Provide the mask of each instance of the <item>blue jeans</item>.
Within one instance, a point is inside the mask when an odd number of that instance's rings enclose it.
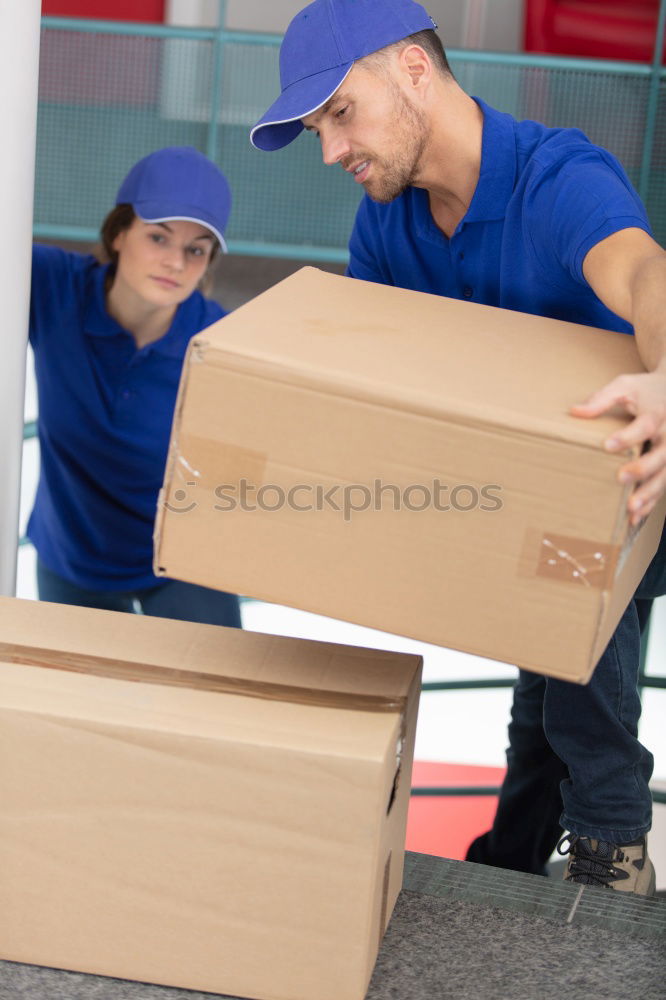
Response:
[[[78,587],[54,573],[37,559],[37,581],[39,598],[44,601],[133,613],[200,623],[241,628],[241,621],[239,599],[236,595],[176,580],[168,580],[149,588],[132,591],[96,591]]]
[[[666,525],[658,552],[602,656],[587,687],[520,671],[512,708],[506,772],[492,829],[474,840],[467,851],[467,860],[537,874],[546,874],[546,864],[563,831],[622,844],[644,835],[651,826],[652,804],[648,784],[653,768],[653,757],[636,739],[641,707],[637,687],[640,650],[640,633],[647,623],[652,599],[666,591]]]

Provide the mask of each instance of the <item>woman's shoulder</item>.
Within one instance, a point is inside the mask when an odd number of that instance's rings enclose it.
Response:
[[[32,253],[32,265],[33,291],[38,289],[43,283],[55,281],[63,291],[69,287],[73,290],[80,284],[85,282],[91,272],[102,266],[92,254],[83,254],[78,252],[68,251],[60,247],[41,244],[33,244]]]
[[[197,328],[195,332],[203,329],[227,315],[228,311],[223,308],[217,301],[206,297],[201,292],[195,292],[188,301],[188,311],[191,324]]]
[[[63,330],[73,330],[76,325],[75,318],[81,316],[92,293],[95,277],[102,267],[94,256],[64,250],[60,247],[34,244],[32,254],[32,273],[29,334],[33,348],[49,342],[47,335],[56,330],[61,337]]]

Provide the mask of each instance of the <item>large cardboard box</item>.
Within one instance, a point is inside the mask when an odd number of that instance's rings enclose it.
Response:
[[[362,1000],[383,933],[401,885],[405,831],[421,665],[418,657],[136,616],[3,598],[0,609],[0,958],[192,989],[270,1000]]]
[[[194,338],[185,368],[173,430],[168,469],[156,525],[156,568],[160,573],[324,614],[501,660],[572,681],[588,679],[657,545],[665,505],[638,531],[631,531],[626,512],[628,489],[617,482],[618,469],[628,456],[605,452],[602,442],[627,419],[617,414],[587,421],[569,415],[569,408],[619,373],[642,370],[633,337],[524,314],[348,279],[305,268]]]

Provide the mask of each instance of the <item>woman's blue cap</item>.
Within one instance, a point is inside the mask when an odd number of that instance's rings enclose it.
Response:
[[[231,208],[231,191],[225,176],[213,162],[193,147],[166,147],[151,153],[136,163],[124,179],[117,194],[116,204],[130,204],[139,218],[149,223],[173,220],[183,220],[196,222],[209,229],[218,240],[223,251],[227,251],[224,234]]]
[[[291,21],[280,48],[280,72],[282,93],[252,130],[250,138],[254,147],[270,151],[284,147],[297,137],[303,127],[301,119],[317,110],[333,96],[357,60],[420,31],[435,28],[435,24],[422,5],[411,0],[315,0]]]

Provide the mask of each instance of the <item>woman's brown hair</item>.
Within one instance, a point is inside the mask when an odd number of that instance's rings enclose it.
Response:
[[[110,211],[104,220],[100,230],[100,243],[96,249],[96,255],[102,263],[110,263],[114,271],[117,263],[118,253],[113,247],[113,243],[119,234],[130,228],[136,216],[131,204],[120,204]]]

